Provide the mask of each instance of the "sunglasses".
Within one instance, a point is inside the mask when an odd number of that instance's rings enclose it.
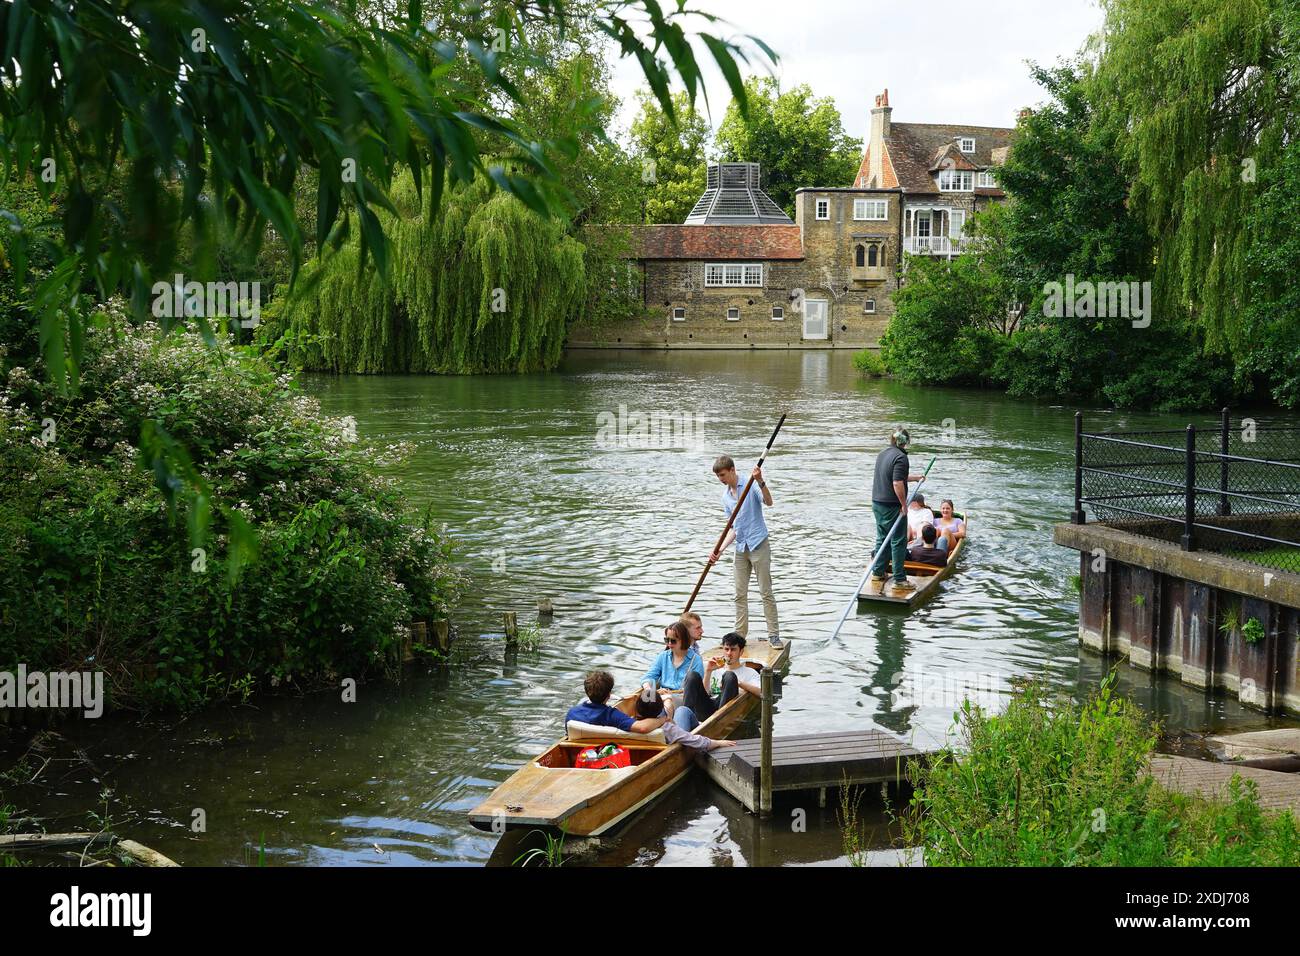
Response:
[[[679,642],[677,638],[665,638],[664,645],[676,646]]]

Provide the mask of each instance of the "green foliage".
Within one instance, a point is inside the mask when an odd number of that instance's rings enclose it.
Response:
[[[1026,686],[1013,696],[1004,714],[989,716],[967,702],[959,713],[961,744],[924,768],[914,765],[910,773],[916,790],[902,822],[906,841],[922,848],[926,865],[1020,866],[1294,866],[1300,863],[1300,830],[1292,813],[1273,814],[1261,810],[1253,783],[1234,777],[1225,801],[1210,801],[1169,793],[1145,772],[1157,736],[1154,728],[1136,705],[1115,696],[1113,676],[1081,704],[1050,695],[1041,685]]]
[[[1285,148],[1277,162],[1257,169],[1259,197],[1251,209],[1245,229],[1250,243],[1246,258],[1246,273],[1249,278],[1248,304],[1242,319],[1242,339],[1248,346],[1239,357],[1237,375],[1285,408],[1300,408],[1300,365],[1295,344],[1300,340],[1300,284],[1295,281],[1300,255],[1300,233],[1290,227],[1300,216],[1300,143],[1293,142]]]
[[[539,835],[543,842],[543,846],[531,848],[514,860],[514,865],[522,867],[533,865],[556,868],[563,866],[565,861],[564,852],[564,843],[567,835],[562,827],[558,837],[546,831],[536,830],[529,835]]]
[[[312,271],[313,291],[288,303],[278,323],[264,323],[263,340],[273,341],[284,331],[301,344],[290,353],[304,368],[342,372],[377,373],[422,373],[527,372],[551,369],[558,363],[568,325],[577,317],[586,297],[585,248],[566,233],[563,221],[538,215],[485,179],[444,191],[434,212],[432,190],[421,201],[410,179],[395,182],[396,215],[379,217],[392,240],[392,271],[387,285],[374,271],[360,269],[361,248],[352,242]]]
[[[795,190],[812,186],[851,186],[856,176],[862,156],[862,141],[848,136],[843,129],[841,117],[832,98],[816,97],[805,83],[782,92],[776,80],[770,77],[751,77],[744,83],[748,96],[748,116],[742,112],[739,101],[733,100],[719,128],[715,142],[721,161],[761,162],[766,192],[793,218]]]
[[[385,192],[400,164],[433,191],[487,177],[536,212],[549,215],[571,203],[554,161],[577,154],[584,135],[601,135],[609,104],[584,91],[581,69],[561,96],[548,101],[514,82],[547,65],[547,49],[534,49],[528,25],[545,24],[559,37],[580,23],[637,62],[664,111],[676,116],[668,84],[678,76],[692,103],[703,82],[691,39],[701,42],[743,108],[747,98],[735,59],[776,59],[769,47],[752,37],[738,43],[703,32],[691,37],[682,22],[718,23],[718,18],[680,6],[665,13],[654,0],[595,3],[531,0],[518,4],[410,3],[396,15],[381,4],[350,5],[354,18],[324,4],[229,0],[217,11],[207,3],[125,4],[111,0],[84,0],[75,4],[18,4],[0,22],[0,44],[13,55],[0,66],[0,134],[8,145],[4,167],[21,175],[50,159],[68,198],[61,239],[49,249],[57,266],[35,291],[49,373],[61,382],[78,364],[87,305],[79,290],[128,291],[137,320],[145,318],[148,289],[157,277],[171,275],[182,235],[191,230],[202,279],[210,278],[215,238],[232,224],[255,249],[268,222],[283,239],[296,276],[306,240],[291,195],[302,168],[317,169],[316,248],[358,229],[359,260],[386,274],[390,249],[376,212],[393,208]],[[7,237],[6,249],[20,284],[26,283],[33,245],[42,239],[21,228]],[[566,116],[563,130],[520,115],[539,110]]]
[[[1255,644],[1262,640],[1265,635],[1265,630],[1261,622],[1256,617],[1251,617],[1242,625],[1241,632],[1244,641],[1249,644]]]
[[[1007,305],[997,278],[981,267],[977,257],[965,256],[950,262],[940,258],[912,257],[908,259],[905,285],[895,295],[895,314],[881,338],[881,358],[888,371],[903,381],[921,384],[966,385],[991,384],[991,372],[1006,342],[997,326],[1006,319]]]
[[[707,159],[705,153],[711,131],[705,118],[690,109],[686,95],[681,92],[674,95],[677,123],[672,123],[653,98],[643,92],[639,95],[640,109],[631,126],[633,152],[643,173],[642,200],[644,208],[642,221],[646,223],[682,223],[706,188]]]
[[[1130,206],[1155,238],[1154,275],[1157,306],[1163,314],[1190,313],[1211,348],[1241,357],[1254,347],[1243,336],[1242,314],[1251,279],[1247,256],[1250,239],[1250,210],[1259,191],[1246,169],[1267,170],[1277,162],[1280,148],[1300,131],[1297,88],[1288,76],[1284,57],[1295,54],[1294,38],[1283,29],[1298,18],[1293,0],[1104,0],[1104,45],[1097,71],[1094,94],[1101,126],[1117,137],[1132,183]]]
[[[852,362],[854,367],[870,377],[880,377],[886,374],[885,366],[878,351],[870,349],[863,349],[853,353]]]
[[[409,621],[444,615],[457,590],[446,544],[424,522],[413,525],[391,483],[377,476],[376,464],[401,451],[353,442],[344,423],[327,418],[282,375],[224,342],[206,346],[196,334],[129,326],[120,305],[110,304],[105,325],[87,335],[81,396],[63,396],[33,368],[0,365],[0,554],[0,630],[13,637],[0,648],[0,669],[22,662],[45,669],[104,668],[115,705],[193,707],[215,697],[245,698],[253,686],[320,686],[345,675],[360,678],[389,666]],[[197,551],[188,530],[193,503],[178,501],[172,514],[135,442],[143,421],[154,421],[186,446],[198,477],[245,519],[263,560],[257,572],[232,580],[226,568],[233,559],[229,524],[216,513],[210,539]],[[42,443],[44,418],[56,423],[54,440]]]

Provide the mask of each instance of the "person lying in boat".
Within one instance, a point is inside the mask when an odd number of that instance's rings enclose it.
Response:
[[[907,519],[907,547],[912,547],[920,541],[920,533],[923,526],[928,523],[934,523],[934,515],[932,510],[926,506],[924,496],[918,492],[913,498],[909,507]]]
[[[921,530],[921,539],[919,545],[909,552],[909,560],[914,562],[942,568],[946,565],[951,548],[951,537],[946,533],[940,538],[933,524],[926,524]]]
[[[714,740],[691,732],[675,722],[676,715],[673,709],[671,697],[660,699],[639,697],[636,704],[636,710],[638,718],[647,719],[661,716],[666,718],[662,726],[666,743],[670,744],[679,743],[688,748],[705,751],[736,745],[734,741],[724,740]]]
[[[704,667],[702,657],[692,646],[690,631],[680,619],[669,626],[664,631],[665,649],[657,657],[642,679],[642,688],[657,689],[660,696],[681,692],[688,673],[694,672],[703,677]]]
[[[955,516],[953,503],[951,499],[944,499],[941,504],[941,515],[933,522],[940,535],[947,531],[954,543],[965,536],[965,523],[963,519]]]
[[[682,705],[676,708],[673,714],[673,721],[684,730],[691,730],[741,693],[748,693],[760,698],[761,690],[758,673],[740,660],[747,640],[738,633],[732,632],[722,638],[723,656],[711,659],[707,664],[703,676],[690,671],[685,678]]]
[[[597,726],[606,726],[633,733],[649,733],[664,725],[665,717],[661,714],[657,717],[647,717],[635,720],[630,716],[607,703],[614,686],[613,676],[605,671],[592,671],[585,676],[584,687],[588,699],[567,712],[565,722],[576,721]]]

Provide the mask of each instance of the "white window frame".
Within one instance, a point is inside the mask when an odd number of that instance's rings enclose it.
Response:
[[[943,169],[938,176],[938,187],[941,192],[973,192],[975,179],[973,171],[967,170]],[[968,183],[963,189],[961,183]]]
[[[682,322],[686,320],[686,309],[683,307],[674,307],[671,315],[672,321],[678,322]]]
[[[994,178],[992,170],[983,170],[978,173],[976,180],[977,187],[982,188],[997,188],[997,184]]]
[[[864,305],[863,310],[864,314],[876,314],[876,300],[873,298],[864,300]]]
[[[705,288],[741,287],[762,288],[764,284],[764,263],[753,263],[727,262],[723,263],[705,263]]]
[[[728,307],[726,313],[726,320],[729,322],[736,322],[740,321],[740,311],[739,307]],[[732,313],[735,313],[733,318]]]
[[[959,137],[959,148],[962,153],[973,154],[976,149],[976,141],[974,137]]]
[[[830,217],[830,199],[817,199],[815,202],[815,216],[817,221],[829,221]]]
[[[888,221],[888,200],[864,199],[854,199],[854,221]]]
[[[948,216],[949,236],[952,239],[959,239],[963,237],[964,231],[967,221],[967,211],[964,209],[951,209]],[[960,218],[961,227],[957,227],[955,221]]]
[[[772,311],[771,317],[773,321],[784,321],[785,315],[783,306],[773,306],[771,311]]]

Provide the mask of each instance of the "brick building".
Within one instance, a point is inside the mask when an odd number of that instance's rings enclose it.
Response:
[[[1005,160],[1012,129],[892,123],[887,90],[872,109],[870,134],[858,176],[851,187],[808,187],[797,190],[793,222],[763,191],[757,163],[723,163],[709,166],[706,190],[683,224],[633,227],[631,254],[639,271],[645,316],[596,329],[580,323],[570,331],[570,347],[745,348],[860,348],[876,344],[893,312],[893,293],[900,285],[904,254],[953,256],[961,253],[964,227],[973,213],[1003,196],[994,183],[991,169]]]

